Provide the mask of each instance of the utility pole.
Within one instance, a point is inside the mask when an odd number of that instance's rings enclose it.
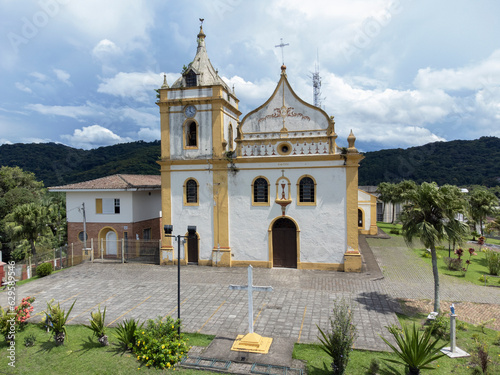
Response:
[[[83,238],[85,254],[87,251],[87,241],[86,222],[86,215],[85,208],[85,204],[83,201],[82,205],[83,223]]]

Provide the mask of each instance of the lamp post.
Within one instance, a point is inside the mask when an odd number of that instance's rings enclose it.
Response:
[[[177,293],[178,305],[178,318],[179,324],[178,329],[178,333],[180,336],[180,248],[181,250],[180,242],[181,238],[191,238],[195,237],[196,230],[196,226],[188,226],[187,228],[188,232],[188,236],[184,236],[178,235],[176,236],[172,234],[173,230],[173,225],[164,225],[164,231],[166,237],[176,238],[178,245],[178,255],[177,259],[178,267],[178,289]],[[187,259],[186,253],[185,256]]]

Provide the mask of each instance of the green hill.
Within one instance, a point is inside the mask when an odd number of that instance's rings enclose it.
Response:
[[[412,148],[383,150],[365,153],[359,171],[359,185],[378,185],[381,181],[396,182],[410,178],[418,183],[425,181],[434,181],[441,185],[447,183],[462,186],[478,184],[490,187],[500,185],[500,138],[492,137],[483,137],[477,140],[463,141],[438,142]],[[148,142],[139,141],[87,150],[75,149],[64,145],[52,143],[42,144],[5,144],[0,146],[0,166],[18,166],[23,169],[32,172],[47,186],[55,186],[88,180],[118,173],[137,174],[159,174],[160,166],[156,163],[160,155],[160,141]]]
[[[481,137],[480,139],[468,141],[461,140],[445,142],[430,143],[422,146],[405,149],[391,149],[364,153],[365,159],[361,161],[359,171],[359,185],[378,185],[381,181],[396,182],[406,179],[410,179],[420,183],[424,181],[430,182],[434,181],[440,185],[448,183],[459,186],[482,185],[490,187],[500,185],[500,138],[494,137]]]

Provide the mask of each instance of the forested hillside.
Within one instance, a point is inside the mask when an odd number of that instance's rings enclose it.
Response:
[[[438,142],[406,149],[391,149],[365,153],[359,171],[359,185],[377,185],[383,181],[396,182],[406,179],[413,179],[418,183],[425,181],[434,181],[440,184],[448,183],[460,186],[476,185],[493,186],[500,185],[500,138],[492,137],[483,137],[477,140],[462,141]],[[59,144],[50,143],[44,144],[17,144],[0,146],[0,166],[19,166],[24,170],[32,172],[47,186],[54,186],[83,181],[119,173],[142,174],[159,174],[159,166],[156,162],[160,155],[160,141],[146,142],[139,141],[89,150],[76,149]]]
[[[406,179],[411,179],[418,183],[425,181],[429,182],[434,181],[440,185],[448,183],[459,186],[482,185],[490,187],[500,185],[500,138],[494,137],[481,137],[480,139],[468,141],[459,140],[455,141],[432,143],[422,146],[405,149],[391,149],[364,153],[365,159],[361,161],[359,171],[359,185],[377,185],[381,182],[396,182]]]
[[[0,146],[0,166],[18,166],[24,170],[33,172],[39,180],[43,181],[46,187],[84,181],[118,173],[135,174],[160,174],[159,166],[156,162],[160,155],[160,141],[150,142],[137,141],[139,142],[126,143],[89,150],[76,149],[59,144],[52,143],[40,144],[17,144]]]

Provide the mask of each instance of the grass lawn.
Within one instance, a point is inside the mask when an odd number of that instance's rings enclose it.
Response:
[[[467,272],[455,271],[449,270],[443,259],[449,256],[448,245],[437,247],[439,273],[455,277],[459,280],[472,283],[483,286],[487,285],[491,286],[500,287],[500,276],[489,275],[489,271],[485,253],[479,251],[479,245],[470,243],[467,243],[462,246],[464,253],[462,257],[462,262],[465,268],[466,266],[465,261],[470,258],[471,262],[468,268]],[[390,233],[391,229],[397,229],[401,230],[401,225],[397,224],[384,223],[378,222],[377,225],[388,234],[396,240],[400,240],[404,246],[401,233],[400,235]],[[428,257],[422,257],[430,266],[431,264],[430,253],[426,252],[423,248],[412,249],[416,255],[421,257],[424,253],[428,253]],[[469,258],[469,254],[468,249],[472,247],[478,254]],[[488,278],[486,285],[484,281],[479,281],[479,278],[484,275]],[[456,255],[451,250],[451,257],[456,259]],[[487,238],[488,244],[493,242]],[[415,241],[415,245],[419,242]]]
[[[142,367],[133,354],[128,352],[124,352],[115,345],[114,328],[108,328],[110,347],[101,347],[93,337],[91,331],[80,325],[71,325],[67,327],[69,339],[61,346],[56,346],[51,336],[35,324],[29,324],[25,330],[16,335],[16,368],[11,368],[8,364],[7,354],[0,356],[0,373],[19,374],[84,374],[133,374],[145,371],[149,374],[161,374],[172,372],[172,370],[159,370]],[[465,323],[463,325],[468,331],[457,330],[457,346],[472,354],[474,350],[476,340],[485,341],[488,345],[491,374],[500,373],[500,347],[494,343],[500,339],[498,332],[486,328],[483,334],[481,329]],[[310,375],[329,374],[330,359],[317,344],[296,344],[294,348],[293,357],[299,359],[307,361],[307,370]],[[378,361],[381,367],[386,367],[383,363],[383,358],[396,358],[392,354],[384,352],[375,352],[359,350],[352,350],[346,373],[353,375],[366,374],[372,360]],[[471,358],[453,359],[444,357],[432,364],[437,368],[431,373],[438,374],[472,374],[472,367]],[[190,345],[207,346],[214,337],[198,334],[184,334],[189,340]],[[413,317],[399,316],[401,324],[423,323],[424,316],[418,315]],[[174,373],[187,374],[213,374],[213,372],[177,368]],[[34,347],[25,347],[24,338],[31,334],[36,335],[36,341]],[[8,346],[2,342],[0,348],[5,354]],[[395,366],[402,371],[404,366]]]
[[[465,323],[458,325],[468,330],[466,331],[457,329],[457,346],[470,354],[475,351],[476,341],[485,341],[488,345],[488,350],[491,361],[489,364],[489,374],[500,374],[500,347],[497,342],[500,341],[499,332],[487,329],[482,333],[481,329]],[[307,370],[309,375],[325,375],[331,373],[330,360],[327,354],[320,349],[319,345],[307,344],[296,344],[294,348],[294,358],[307,361]],[[369,374],[368,369],[372,360],[377,360],[381,368],[386,368],[383,358],[396,358],[393,354],[382,352],[374,352],[358,350],[353,350],[350,355],[350,360],[346,370],[346,375],[352,375]],[[451,359],[445,356],[431,364],[437,369],[433,370],[422,370],[422,374],[472,374],[474,365],[471,361],[471,357],[465,358]],[[412,317],[404,316],[399,316],[400,324],[413,324],[413,322],[420,324],[424,323],[425,316],[420,315]],[[401,365],[391,365],[403,373],[404,367]]]
[[[500,276],[489,275],[489,271],[485,253],[479,251],[479,245],[467,244],[467,246],[462,247],[464,254],[462,257],[462,262],[464,267],[468,267],[465,263],[469,258],[471,262],[466,272],[449,270],[444,261],[444,258],[448,257],[449,253],[448,248],[444,249],[440,247],[436,250],[438,257],[438,268],[440,273],[446,275],[453,276],[459,279],[479,285],[488,286],[500,287]],[[422,248],[420,249],[413,249],[415,253],[416,253],[420,256],[427,252]],[[468,250],[470,246],[475,249],[477,254],[470,257]],[[487,279],[487,282],[478,280],[484,275]],[[431,264],[431,258],[424,257],[425,261]],[[452,259],[457,257],[452,249],[451,254]]]
[[[3,354],[0,357],[0,373],[17,374],[38,374],[42,375],[67,374],[108,374],[113,375],[141,373],[145,371],[149,374],[164,374],[166,370],[152,369],[143,367],[133,354],[129,352],[124,352],[114,344],[118,342],[114,335],[115,328],[108,328],[107,333],[111,345],[103,348],[92,335],[91,331],[82,325],[71,325],[67,327],[69,340],[65,340],[64,346],[56,346],[54,341],[50,334],[35,324],[29,324],[24,330],[16,335],[16,367],[14,368],[8,365],[7,351],[8,345],[2,341],[0,349]],[[213,336],[197,334],[184,334],[189,340],[189,345],[206,346],[213,340]],[[25,347],[24,340],[30,334],[36,335],[36,341],[34,347]],[[173,372],[183,374],[212,374],[214,373],[185,369],[180,369]]]

